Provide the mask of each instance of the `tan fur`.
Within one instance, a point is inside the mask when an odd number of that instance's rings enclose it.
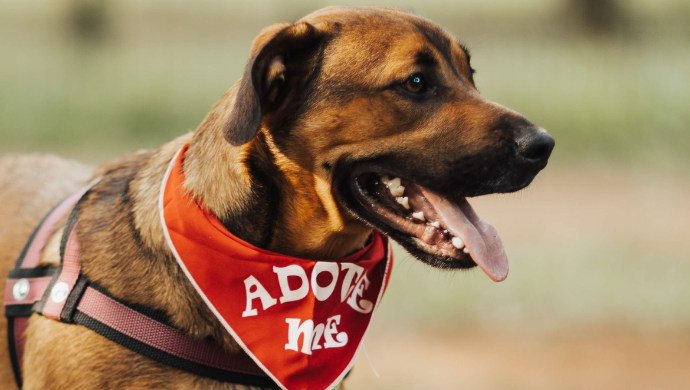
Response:
[[[159,221],[157,204],[161,182],[169,161],[184,143],[191,144],[184,163],[185,188],[221,220],[253,212],[251,204],[261,204],[265,199],[255,199],[263,184],[251,172],[251,163],[269,165],[275,172],[276,198],[280,200],[278,209],[271,216],[272,234],[267,235],[266,250],[313,259],[337,259],[362,247],[373,229],[346,209],[334,195],[332,166],[343,158],[364,159],[386,151],[420,157],[431,171],[444,164],[441,155],[453,155],[457,150],[478,151],[497,142],[486,127],[498,116],[509,111],[482,98],[474,87],[467,57],[451,36],[431,23],[405,11],[377,8],[359,9],[332,7],[313,13],[296,25],[278,24],[265,29],[253,43],[251,58],[257,56],[265,45],[287,27],[295,37],[313,33],[306,21],[321,33],[332,36],[321,55],[320,72],[314,81],[314,101],[288,94],[285,105],[265,112],[258,134],[248,143],[234,146],[223,138],[242,84],[233,85],[194,133],[179,137],[154,151],[141,151],[104,165],[94,175],[103,177],[80,207],[79,233],[84,274],[121,300],[165,311],[175,327],[199,339],[212,338],[234,352],[239,347],[210,312],[177,265],[167,247]],[[240,389],[244,387],[221,383],[172,368],[136,354],[80,326],[68,325],[34,315],[28,328],[25,355],[25,389]],[[92,171],[80,165],[48,157],[12,157],[0,160],[0,269],[6,275],[35,225],[58,200],[86,182]],[[438,59],[441,77],[454,88],[452,98],[436,111],[413,120],[414,105],[394,98],[393,92],[357,93],[357,87],[379,90],[414,71],[414,55],[424,49]],[[274,133],[283,119],[277,113],[298,101],[309,109],[295,120],[287,139]],[[450,64],[443,57],[413,23],[438,32],[452,42]],[[0,383],[13,383],[6,348],[4,319],[0,321]],[[281,56],[270,61],[269,79],[278,78],[290,68],[283,65]],[[55,236],[43,256],[43,263],[58,262]],[[451,121],[464,129],[463,137],[454,136]],[[340,87],[347,92],[327,99],[325,94]],[[274,88],[267,100],[270,104],[279,96]]]

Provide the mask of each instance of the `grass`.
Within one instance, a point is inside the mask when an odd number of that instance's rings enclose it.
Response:
[[[0,49],[9,55],[0,64],[0,126],[3,140],[0,151],[64,150],[97,162],[135,148],[156,146],[195,127],[223,93],[241,74],[256,26],[237,25],[216,33],[188,21],[176,30],[175,25],[154,24],[147,32],[136,18],[131,17],[111,27],[111,38],[102,45],[81,45],[65,37],[57,27],[27,31],[8,29],[0,31]],[[690,96],[690,74],[686,71],[690,58],[690,48],[682,38],[590,39],[580,36],[528,34],[514,35],[509,31],[485,33],[481,28],[470,31],[446,15],[449,29],[458,33],[473,50],[473,65],[478,71],[477,84],[486,97],[519,111],[546,128],[556,137],[558,144],[554,158],[572,162],[587,158],[668,165],[686,162],[690,144],[690,112],[686,109]]]
[[[621,46],[614,42],[553,41],[542,43],[487,45],[488,54],[478,48],[475,62],[480,71],[478,81],[480,87],[488,97],[519,110],[551,131],[559,142],[558,152],[573,160],[590,153],[609,156],[613,159],[635,159],[652,155],[661,150],[681,156],[690,148],[690,113],[687,109],[687,103],[690,99],[690,76],[686,66],[690,61],[690,49],[670,44],[650,41]]]

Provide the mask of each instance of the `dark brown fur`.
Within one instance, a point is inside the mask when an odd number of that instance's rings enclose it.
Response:
[[[183,143],[191,143],[185,162],[186,189],[205,204],[237,236],[260,247],[280,253],[314,259],[337,259],[362,247],[373,228],[349,209],[333,183],[343,164],[362,160],[383,161],[390,158],[411,174],[422,172],[437,181],[452,179],[450,171],[468,160],[489,161],[502,153],[504,135],[500,130],[527,121],[517,114],[482,98],[475,88],[467,52],[451,36],[432,23],[405,11],[379,8],[358,9],[335,7],[315,12],[299,23],[270,26],[255,40],[244,77],[232,87],[194,133],[180,137],[157,150],[135,153],[101,167],[95,175],[104,177],[79,207],[83,273],[122,300],[164,311],[176,327],[198,339],[213,338],[232,351],[238,348],[186,279],[167,248],[158,219],[157,194],[167,164]],[[236,388],[162,365],[124,349],[86,329],[33,316],[27,331],[24,389],[225,389]],[[61,191],[51,191],[42,179],[22,177],[22,173],[45,169],[38,160],[10,160],[21,165],[16,174],[3,172],[0,207],[2,271],[6,273],[36,223],[59,198],[86,182],[87,174],[72,174],[72,167],[59,172],[49,183],[62,185]],[[440,85],[434,100],[418,103],[400,96],[397,85],[420,66],[433,68]],[[13,383],[3,333],[0,344],[2,383]],[[43,255],[44,263],[57,262],[53,242]]]

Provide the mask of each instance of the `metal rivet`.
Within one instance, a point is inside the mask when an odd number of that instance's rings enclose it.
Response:
[[[51,298],[55,303],[59,303],[65,300],[69,293],[69,287],[67,283],[63,282],[59,282],[54,285],[51,291]]]
[[[15,300],[20,301],[24,300],[27,296],[30,290],[30,283],[26,278],[22,278],[15,283],[12,290]]]

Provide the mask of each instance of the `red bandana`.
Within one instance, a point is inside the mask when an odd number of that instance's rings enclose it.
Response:
[[[161,220],[169,247],[187,276],[206,303],[226,329],[253,360],[284,390],[326,390],[335,388],[353,365],[373,314],[384,292],[392,266],[392,253],[386,237],[376,232],[368,246],[354,254],[336,261],[318,261],[289,257],[257,248],[232,235],[217,218],[192,199],[183,188],[182,162],[188,146],[184,146],[173,159],[162,182],[160,200]]]

